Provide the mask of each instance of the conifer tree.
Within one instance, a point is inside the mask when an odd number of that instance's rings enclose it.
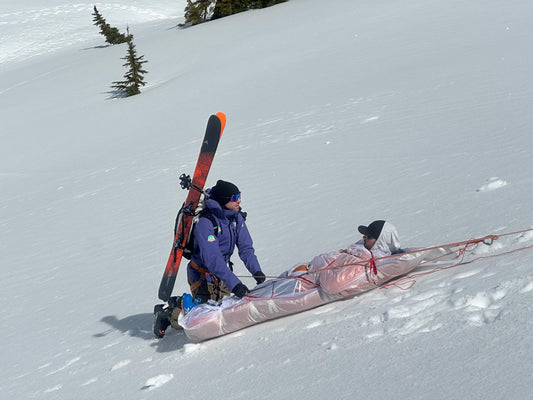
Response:
[[[266,7],[287,1],[285,0],[216,0],[216,5],[215,3],[213,14],[211,19],[215,19],[220,18],[238,13],[252,9],[257,9]]]
[[[118,44],[126,42],[128,39],[125,35],[119,32],[118,28],[110,26],[99,12],[94,5],[94,11],[92,15],[94,16],[93,20],[95,25],[100,28],[100,33],[106,38],[106,42],[110,44]]]
[[[127,40],[128,48],[127,55],[121,59],[126,60],[126,62],[123,66],[128,68],[128,70],[124,76],[125,80],[113,82],[112,88],[124,93],[128,96],[132,96],[140,93],[140,87],[145,86],[144,75],[148,72],[142,68],[143,64],[148,61],[144,60],[144,56],[138,56],[133,41],[133,35],[129,35],[129,28],[127,31]]]
[[[252,9],[257,9],[270,6],[287,1],[288,0],[195,0],[187,0],[187,4],[184,11],[185,19],[185,24],[180,24],[180,26],[193,25],[205,22],[209,19],[213,20],[234,14]]]
[[[185,21],[186,24],[196,25],[207,21],[212,10],[212,7],[211,7],[215,0],[196,0],[198,1],[187,0],[187,4],[184,11]]]
[[[234,13],[234,1],[232,0],[217,0],[215,5],[212,20],[225,17],[233,14]]]
[[[93,19],[94,25],[100,28],[100,33],[104,34],[102,28],[106,23],[105,19],[102,16],[97,9],[95,5],[94,5],[93,9],[94,9],[93,15],[94,17]]]
[[[119,44],[124,43],[128,41],[128,38],[123,34],[119,32],[118,28],[114,27],[112,27],[106,24],[106,28],[105,33],[106,41],[111,44]]]

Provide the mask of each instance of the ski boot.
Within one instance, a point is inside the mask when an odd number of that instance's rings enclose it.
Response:
[[[181,308],[182,301],[180,296],[178,297],[171,297],[168,302],[168,307],[163,304],[159,304],[154,307],[154,314],[153,333],[156,338],[163,338],[165,334],[166,329],[171,325],[170,320],[174,309],[177,307]]]

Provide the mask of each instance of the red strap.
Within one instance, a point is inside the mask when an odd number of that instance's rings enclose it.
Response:
[[[369,262],[370,267],[375,276],[376,274],[377,276],[377,268],[376,263],[373,257],[373,255]]]

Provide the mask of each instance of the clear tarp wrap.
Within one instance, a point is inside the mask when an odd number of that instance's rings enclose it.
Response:
[[[317,256],[304,268],[300,264],[276,278],[255,287],[246,298],[240,299],[234,296],[224,298],[221,302],[198,305],[186,315],[181,315],[179,321],[186,334],[191,340],[200,341],[223,335],[265,321],[308,310],[331,302],[349,298],[355,295],[372,289],[394,278],[407,273],[417,266],[438,259],[448,254],[455,255],[443,248],[436,248],[429,251],[408,251],[407,253],[379,260],[374,271],[371,261],[371,254],[361,246],[353,246],[345,251],[328,253]],[[377,269],[377,275],[373,272]]]

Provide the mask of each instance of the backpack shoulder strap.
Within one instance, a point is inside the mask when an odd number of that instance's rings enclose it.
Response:
[[[213,226],[214,230],[215,236],[219,235],[221,229],[217,221],[210,210],[211,209],[205,208],[204,207],[199,214],[199,218],[206,218],[210,220]]]

